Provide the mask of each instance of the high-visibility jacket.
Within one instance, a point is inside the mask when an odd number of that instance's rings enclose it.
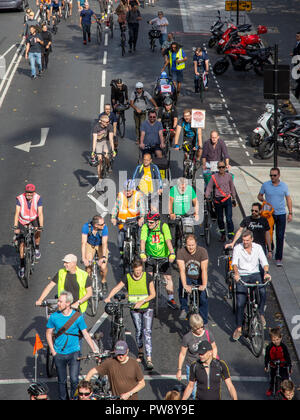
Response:
[[[182,60],[184,58],[183,55],[182,48],[180,48],[178,52],[176,54],[176,70],[184,70],[186,66],[185,62],[179,63],[177,63],[177,60]],[[170,65],[170,69],[172,69],[173,60],[172,57],[172,51],[169,51],[169,57]]]
[[[88,275],[89,274],[85,271],[77,267],[76,270],[76,280],[79,286],[79,296],[77,300],[79,300],[83,298],[86,294],[87,293],[86,288],[86,283]],[[67,270],[64,268],[59,270],[58,275],[58,296],[60,296],[61,292],[64,290],[66,277],[67,275]],[[83,314],[86,310],[88,305],[88,301],[86,301],[80,305],[80,309]],[[77,297],[74,297],[75,301]]]
[[[261,216],[266,218],[268,221],[270,227],[270,231],[271,243],[273,240],[274,222],[273,216],[274,210],[274,209],[271,204],[263,200],[261,212]]]
[[[124,193],[125,192],[121,192],[118,194],[117,201],[119,202],[119,206],[118,219],[124,222],[128,219],[137,217],[140,215],[139,202],[140,198],[141,200],[141,195],[138,191],[134,191],[132,197],[131,196],[129,200]]]
[[[17,197],[18,201],[19,199],[20,206],[19,221],[22,225],[26,225],[33,221],[37,219],[38,215],[38,202],[41,196],[36,193],[33,194],[33,197],[31,203],[31,207],[29,208],[25,193],[22,194]]]
[[[127,274],[128,290],[128,301],[131,303],[136,303],[145,299],[149,296],[148,292],[147,283],[147,274],[148,273],[144,272],[142,277],[139,281],[134,280],[130,274]],[[141,306],[141,309],[147,309],[149,306],[149,302],[146,302],[145,304]]]

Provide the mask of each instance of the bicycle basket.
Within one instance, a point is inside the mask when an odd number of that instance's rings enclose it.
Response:
[[[161,32],[162,31],[153,29],[148,32],[150,33],[148,33],[150,38],[160,38],[161,34]]]
[[[185,235],[188,234],[193,234],[194,232],[194,219],[190,217],[186,217],[188,218],[183,218],[182,221],[183,228],[183,232]]]
[[[125,111],[129,109],[130,107],[130,106],[128,103],[127,105],[123,104],[118,104],[115,108],[116,111],[119,112]]]

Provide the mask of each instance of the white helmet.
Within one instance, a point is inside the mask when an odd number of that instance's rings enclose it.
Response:
[[[137,82],[136,84],[136,88],[143,88],[144,86],[142,82]]]

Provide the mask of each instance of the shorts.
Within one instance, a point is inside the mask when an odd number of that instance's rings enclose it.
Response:
[[[143,155],[147,153],[153,153],[158,150],[162,150],[159,144],[155,144],[157,145],[144,145],[146,146],[145,149],[141,149],[142,155]]]
[[[20,233],[18,238],[22,243],[24,240],[25,236],[27,232],[26,227],[24,227],[28,225],[24,225],[19,222],[18,223],[18,228],[20,231]],[[32,226],[37,228],[40,227],[39,218],[36,219],[30,223]]]
[[[164,275],[171,275],[171,269],[170,264],[171,263],[167,262],[160,266],[160,273]],[[145,269],[147,273],[152,272],[153,274],[154,267],[156,266],[154,266],[148,262],[146,262],[145,267]]]
[[[110,143],[107,141],[98,141],[96,145],[96,154],[106,153],[108,154],[111,150]]]
[[[102,245],[98,245],[94,246],[88,243],[86,243],[86,258],[90,261],[92,261],[94,257],[96,252],[97,252],[99,258],[101,258],[103,255],[102,249]],[[108,251],[106,257],[107,259],[108,257]]]
[[[178,83],[182,83],[183,81],[183,70],[171,70],[170,73],[173,80],[174,81]]]

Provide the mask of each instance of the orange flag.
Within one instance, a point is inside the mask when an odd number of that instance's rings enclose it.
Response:
[[[34,347],[33,354],[34,355],[41,349],[44,347],[42,342],[38,334],[36,334],[36,338]]]

